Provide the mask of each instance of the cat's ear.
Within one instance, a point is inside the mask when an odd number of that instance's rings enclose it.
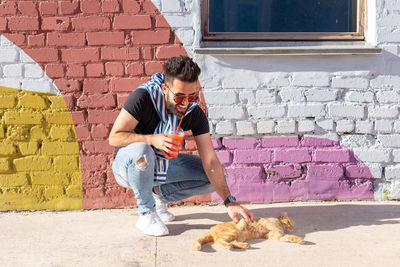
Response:
[[[288,216],[288,214],[286,210],[282,212],[280,216],[280,218],[287,218]]]

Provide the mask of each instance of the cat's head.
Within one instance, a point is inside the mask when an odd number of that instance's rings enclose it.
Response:
[[[282,212],[278,219],[279,219],[281,223],[285,228],[288,231],[293,231],[294,229],[295,221],[290,219],[288,216],[288,215],[287,211],[283,211],[285,212]]]

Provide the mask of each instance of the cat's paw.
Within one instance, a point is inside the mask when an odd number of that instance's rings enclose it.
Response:
[[[201,244],[198,242],[194,242],[193,245],[194,250],[200,251],[201,249]]]

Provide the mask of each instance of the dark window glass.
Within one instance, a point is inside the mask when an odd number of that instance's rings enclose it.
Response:
[[[357,32],[357,0],[257,0],[209,0],[209,32],[313,32]]]

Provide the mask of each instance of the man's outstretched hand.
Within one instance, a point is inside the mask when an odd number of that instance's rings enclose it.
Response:
[[[236,203],[230,203],[232,204],[228,204],[227,211],[228,209],[228,214],[236,224],[239,220],[238,216],[240,215],[245,219],[246,223],[250,223],[253,219],[253,212],[252,212],[244,207]]]

